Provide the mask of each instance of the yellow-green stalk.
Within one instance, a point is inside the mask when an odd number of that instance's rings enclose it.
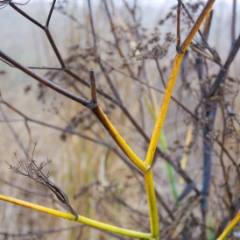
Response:
[[[126,229],[107,224],[87,218],[79,215],[77,220],[75,221],[80,222],[86,224],[90,226],[104,230],[115,233],[131,237],[146,239],[152,239],[150,233],[145,233]],[[55,216],[63,218],[70,220],[75,220],[75,216],[72,214],[63,212],[50,208],[45,207],[35,204],[24,201],[14,198],[9,197],[2,195],[0,195],[0,200],[6,201],[9,202],[38,211],[46,213]]]

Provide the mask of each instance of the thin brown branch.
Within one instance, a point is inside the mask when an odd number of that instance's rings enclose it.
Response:
[[[231,29],[231,36],[232,46],[233,46],[235,41],[236,35],[236,20],[237,4],[237,0],[233,0],[232,12],[232,16]]]
[[[1,57],[19,69],[43,84],[47,86],[57,92],[79,103],[86,107],[91,108],[94,104],[90,101],[86,99],[80,97],[74,94],[46,79],[37,74],[32,71],[15,60],[8,56],[0,50],[0,57]]]
[[[115,45],[117,49],[120,56],[121,57],[124,59],[125,59],[125,57],[120,47],[119,42],[119,38],[117,36],[111,15],[106,0],[103,0],[107,15],[110,23],[111,29],[112,32],[115,39]],[[126,64],[127,69],[130,75],[133,75],[133,71],[132,70],[128,64]]]
[[[49,27],[45,27],[45,30],[44,30],[49,41],[60,63],[62,68],[64,69],[65,68],[65,64],[57,47],[54,41],[48,28]]]
[[[176,46],[180,46],[181,42],[181,31],[180,27],[181,17],[181,0],[178,0],[177,13],[177,35],[176,42]]]
[[[97,103],[97,99],[96,88],[95,78],[93,69],[90,69],[89,72],[90,78],[91,94],[91,100],[95,103]]]
[[[232,206],[232,194],[230,188],[228,179],[227,175],[227,171],[224,162],[223,157],[224,155],[223,148],[221,148],[220,155],[220,157],[219,157],[222,170],[224,179],[224,184],[226,188],[226,192],[227,194],[230,208],[229,211],[232,219],[234,217],[233,214],[234,210]],[[225,110],[221,109],[223,122],[223,128],[222,141],[221,143],[223,147],[225,143],[225,136],[226,124],[226,120],[224,115],[224,111]]]
[[[3,118],[11,132],[15,139],[18,144],[24,153],[25,151],[25,149],[21,140],[19,136],[14,129],[11,124],[8,120],[7,116],[5,114],[4,109],[3,111],[1,104],[0,106],[0,112]]]
[[[15,10],[30,21],[39,27],[43,30],[45,29],[45,27],[37,21],[34,19],[30,17],[30,16],[20,9],[14,4],[10,2],[9,5]]]
[[[160,61],[156,58],[155,60],[156,64],[160,77],[161,80],[164,87],[165,89],[166,87],[166,85],[163,75],[159,62]]]
[[[95,31],[94,26],[92,12],[91,4],[91,0],[88,0],[88,4],[89,12],[91,27],[93,39],[93,44],[96,55],[97,53],[97,43]]]
[[[45,25],[48,29],[50,21],[53,11],[56,1],[57,0],[53,0],[50,11],[48,15],[47,22],[46,20],[46,25]]]
[[[49,67],[41,66],[43,67],[31,66],[26,66],[30,69],[34,69],[43,70],[52,70],[63,71],[65,70],[61,67]],[[13,65],[12,67],[14,67]]]

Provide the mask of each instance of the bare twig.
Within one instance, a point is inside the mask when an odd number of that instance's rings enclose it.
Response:
[[[25,149],[22,142],[19,137],[15,130],[14,129],[11,124],[8,120],[7,116],[6,116],[4,111],[1,106],[0,104],[0,111],[3,117],[3,118],[5,121],[10,130],[16,141],[24,153]]]
[[[181,41],[181,31],[180,27],[181,17],[181,0],[178,0],[177,13],[177,35],[176,42],[176,46],[180,47]]]
[[[97,100],[96,87],[95,78],[93,69],[90,69],[89,72],[90,78],[91,94],[91,100],[95,103],[97,104]]]
[[[235,42],[236,28],[236,17],[237,5],[237,1],[235,0],[231,1],[233,2],[232,11],[232,15],[231,30],[231,36],[232,46],[233,46]]]
[[[79,97],[63,88],[46,79],[45,79],[32,71],[18,62],[11,58],[1,51],[0,52],[0,56],[8,62],[10,63],[24,72],[38,81],[54,90],[67,97],[83,105],[83,106],[91,108],[93,104],[92,102],[86,99]]]
[[[91,0],[88,0],[88,4],[89,10],[90,20],[92,32],[93,38],[93,44],[96,55],[97,53],[97,43],[95,31],[93,22],[92,11],[91,4]]]
[[[119,38],[117,36],[111,15],[109,10],[108,5],[106,0],[103,0],[106,11],[110,24],[112,33],[113,33],[115,40],[115,44],[117,49],[120,56],[120,57],[125,58],[125,57],[120,47],[119,42]],[[128,64],[126,64],[127,69],[131,76],[132,74],[133,76],[133,72],[132,70]]]

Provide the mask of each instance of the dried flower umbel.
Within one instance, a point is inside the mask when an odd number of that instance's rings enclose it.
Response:
[[[15,151],[15,157],[17,158],[18,164],[17,166],[13,166],[8,163],[10,170],[11,168],[14,172],[30,178],[39,183],[45,186],[51,190],[55,195],[58,199],[60,201],[64,204],[75,217],[75,221],[76,220],[78,219],[78,215],[74,209],[72,208],[66,195],[61,189],[52,182],[49,179],[50,173],[45,174],[41,171],[44,167],[52,162],[52,160],[47,158],[48,159],[44,162],[43,162],[38,166],[33,158],[34,151],[36,147],[36,143],[34,143],[34,150],[33,148],[31,159],[28,154],[28,150],[25,151],[26,159],[26,161],[22,160],[17,157],[17,153]]]

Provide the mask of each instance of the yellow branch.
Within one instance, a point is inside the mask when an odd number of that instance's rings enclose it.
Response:
[[[222,234],[216,239],[218,240],[224,240],[227,236],[233,229],[238,223],[240,220],[240,210],[237,215],[235,217],[228,225],[224,230]]]
[[[179,54],[177,53],[174,61],[172,71],[168,81],[164,95],[162,102],[152,134],[151,139],[147,153],[146,158],[146,164],[150,165],[151,166],[152,165],[153,157],[155,152],[159,137],[160,132],[163,126],[163,125],[168,108],[175,82],[178,72],[180,66],[184,55],[183,54]]]
[[[209,0],[202,11],[197,20],[194,24],[193,28],[190,31],[188,35],[185,40],[181,46],[182,51],[185,52],[192,41],[193,38],[200,27],[204,19],[208,16],[209,12],[211,9],[215,1],[216,0]]]
[[[140,159],[133,151],[128,145],[110,121],[99,106],[96,106],[98,107],[92,109],[92,110],[104,126],[111,136],[115,141],[118,145],[129,158],[132,162],[144,172],[148,170],[149,168],[149,166]]]
[[[151,239],[158,239],[159,237],[158,215],[158,211],[155,193],[154,183],[152,169],[149,171],[144,173],[145,184],[146,186],[146,192],[148,201],[150,220],[150,224],[152,236],[153,238]]]
[[[181,54],[177,53],[175,57],[171,73],[169,77],[165,92],[163,98],[159,112],[157,118],[152,134],[151,139],[146,157],[146,164],[151,166],[158,141],[159,135],[164,123],[164,122],[168,108],[172,93],[178,73],[184,54]],[[198,30],[204,19],[207,15],[211,8],[215,0],[209,0],[207,4],[205,6],[199,17],[192,28],[184,42],[181,47],[181,51],[185,52],[192,40]]]
[[[153,159],[155,151],[157,146],[160,133],[162,129],[167,112],[171,97],[180,67],[184,54],[177,52],[174,60],[172,70],[170,75],[168,81],[159,112],[156,121],[152,134],[149,146],[146,157],[145,162],[147,166],[152,166]],[[152,170],[144,173],[148,201],[150,217],[150,222],[151,232],[154,239],[159,239],[158,218],[156,198],[155,194],[153,181]],[[181,47],[182,52],[184,53],[188,47],[199,28],[204,19],[208,14],[215,0],[209,0],[205,6],[190,32]]]
[[[152,239],[150,233],[146,233],[134,231],[114,226],[97,221],[81,216],[80,215],[76,221],[86,224],[90,226],[104,230],[115,233],[131,237],[146,239]],[[67,213],[56,210],[38,205],[24,201],[9,197],[2,195],[0,195],[0,200],[6,201],[9,202],[25,207],[29,208],[52,215],[63,218],[71,220],[75,220],[75,216],[69,213]]]

